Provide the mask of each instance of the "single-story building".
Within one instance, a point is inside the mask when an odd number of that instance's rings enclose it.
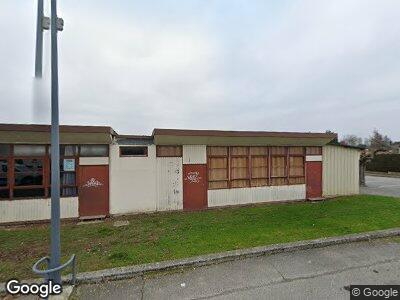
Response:
[[[198,210],[213,207],[264,202],[312,199],[359,193],[359,150],[338,145],[336,133],[320,133],[196,130],[154,129],[152,136],[119,135],[111,127],[95,126],[60,126],[61,218],[94,218],[112,215],[173,210]],[[7,223],[45,220],[50,218],[50,126],[43,125],[0,124],[0,223]]]

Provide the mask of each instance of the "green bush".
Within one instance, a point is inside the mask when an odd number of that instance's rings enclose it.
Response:
[[[367,164],[366,168],[368,171],[389,172],[387,171],[394,172],[400,172],[400,154],[380,154],[382,155],[377,155]]]

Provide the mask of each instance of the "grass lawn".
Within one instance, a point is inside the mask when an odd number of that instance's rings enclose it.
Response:
[[[390,228],[400,227],[400,199],[391,197],[359,195],[360,196],[342,197],[328,201],[316,203],[268,204],[246,207],[228,208],[188,213],[178,212],[128,216],[119,219],[130,220],[130,225],[122,227],[113,227],[113,218],[101,223],[83,225],[63,224],[61,233],[64,262],[71,253],[77,254],[78,272],[188,257],[203,254],[256,246],[333,236]],[[30,267],[39,258],[48,254],[49,234],[49,224],[13,228],[0,228],[0,281],[5,281],[10,278],[30,278],[34,277]]]

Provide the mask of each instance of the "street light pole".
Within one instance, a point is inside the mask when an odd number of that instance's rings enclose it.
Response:
[[[58,87],[58,54],[57,35],[58,31],[62,31],[64,23],[63,19],[57,17],[57,0],[51,0],[51,19],[43,16],[43,0],[38,0],[37,34],[36,45],[35,77],[40,78],[42,75],[42,56],[43,30],[51,29],[51,234],[50,257],[47,256],[40,259],[33,265],[32,270],[37,274],[44,276],[47,281],[50,280],[57,284],[61,284],[61,271],[70,265],[72,268],[72,274],[71,283],[75,285],[76,273],[76,256],[72,255],[70,259],[62,265],[60,263],[61,254],[60,233],[60,157],[59,134],[59,102],[58,98],[59,94]],[[39,267],[44,261],[48,264],[45,270]]]
[[[42,69],[43,47],[43,16],[44,18],[43,10],[44,12],[43,5],[43,0],[38,0],[37,13],[37,18],[36,39],[36,43],[35,64],[35,77],[37,78],[41,78],[42,76]]]
[[[61,247],[60,242],[60,186],[59,141],[59,122],[58,79],[58,60],[57,37],[58,28],[57,9],[57,0],[51,0],[51,163],[51,243],[51,247],[50,268],[56,268],[60,266]],[[54,283],[61,284],[61,272],[58,271],[51,274],[49,279],[53,280]]]

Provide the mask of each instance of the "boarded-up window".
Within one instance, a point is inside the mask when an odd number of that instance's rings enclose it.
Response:
[[[182,146],[157,146],[156,151],[157,158],[158,157],[182,157]]]
[[[230,147],[230,154],[231,158],[230,162],[231,174],[230,178],[231,182],[231,187],[249,187],[249,147]]]
[[[232,180],[239,179],[247,179],[248,177],[248,158],[246,157],[232,157],[231,160],[231,178]]]
[[[292,156],[290,157],[289,166],[290,166],[289,171],[289,177],[293,177],[304,176],[304,157],[300,156]]]
[[[289,147],[289,170],[288,183],[291,184],[304,184],[305,182],[305,157],[304,159],[305,149],[302,147]]]
[[[322,155],[322,147],[306,147],[306,155]]]
[[[258,186],[264,186],[268,185],[269,172],[268,167],[268,159],[269,161],[268,152],[268,147],[250,147],[251,161],[251,186],[257,187]]]
[[[228,147],[207,147],[208,159],[208,171],[209,189],[220,189],[229,187],[228,158]]]
[[[282,156],[275,156],[271,158],[271,177],[285,177],[286,175],[286,157]]]
[[[271,155],[286,155],[286,147],[270,147]]]
[[[209,180],[211,181],[215,181],[228,180],[228,167],[227,169],[228,163],[228,158],[210,157],[209,160]]]
[[[304,148],[302,147],[289,147],[289,154],[292,155],[304,155]]]
[[[209,189],[253,187],[272,185],[304,184],[305,180],[304,171],[305,151],[305,147],[287,147],[279,146],[267,147],[263,146],[245,147],[244,146],[232,147],[213,146],[207,148],[208,162]]]

